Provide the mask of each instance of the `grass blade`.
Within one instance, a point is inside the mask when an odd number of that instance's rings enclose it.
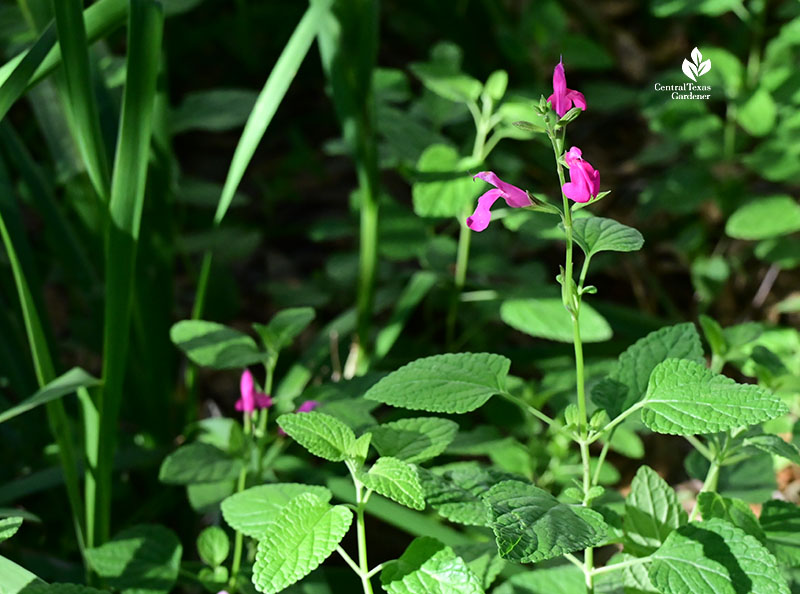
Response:
[[[381,360],[391,349],[400,335],[410,315],[434,285],[437,279],[435,274],[429,271],[418,271],[412,276],[395,305],[389,322],[379,333],[376,340],[375,355],[375,361]]]
[[[91,78],[89,47],[83,17],[82,0],[61,0],[53,3],[58,39],[61,52],[66,83],[68,108],[71,112],[73,123],[75,127],[75,139],[93,185],[99,196],[107,200],[109,184],[109,169],[106,150],[103,140],[98,109]]]
[[[225,215],[255,151],[286,93],[300,66],[308,52],[329,9],[332,0],[312,0],[311,4],[298,24],[275,64],[247,120],[245,127],[235,150],[213,221],[214,227],[218,227]],[[193,319],[199,319],[202,315],[207,284],[209,279],[212,259],[211,251],[205,253],[198,282],[198,286],[192,315]]]
[[[87,388],[97,386],[100,382],[82,369],[76,367],[61,375],[44,386],[30,397],[11,408],[0,413],[0,424],[37,407],[77,391],[81,388]]]
[[[55,26],[51,25],[45,29],[31,48],[10,61],[0,69],[0,121],[4,118],[7,112],[19,98],[23,95],[35,73],[55,44],[56,38]]]
[[[97,404],[100,425],[96,456],[98,484],[96,505],[97,543],[106,542],[110,533],[111,484],[118,418],[121,406],[129,337],[135,264],[150,149],[152,117],[160,59],[163,24],[163,8],[156,0],[131,0],[128,34],[127,78],[124,90],[119,134],[112,178],[109,206],[109,221],[106,248],[106,298],[104,322],[103,373],[104,387],[99,393]]]

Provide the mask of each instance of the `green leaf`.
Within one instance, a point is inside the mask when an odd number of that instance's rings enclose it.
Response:
[[[304,493],[310,493],[325,503],[331,500],[331,492],[324,487],[293,483],[280,483],[256,486],[234,494],[226,498],[221,505],[221,511],[226,522],[234,529],[256,539],[260,539],[264,537],[270,525],[279,517],[281,509],[297,496]]]
[[[494,395],[503,393],[511,361],[499,355],[484,353],[461,353],[436,355],[411,362],[380,380],[367,391],[365,398],[407,409],[446,413],[465,413],[479,408]]]
[[[166,594],[171,592],[177,578],[181,558],[182,548],[177,536],[170,530],[160,525],[138,525],[121,532],[110,541],[96,548],[85,550],[86,559],[93,570],[111,587],[127,594]]]
[[[35,575],[22,567],[0,555],[0,575],[3,579],[2,588],[2,594],[19,594],[30,591],[35,587],[46,586],[46,584]]]
[[[265,355],[258,347],[251,337],[238,331],[221,324],[200,320],[183,320],[173,325],[170,332],[170,337],[173,343],[186,354],[191,361],[199,366],[217,369],[242,368],[264,360]]]
[[[311,493],[304,493],[295,497],[287,504],[258,545],[252,579],[256,589],[264,594],[277,593],[306,576],[323,562],[336,548],[348,530],[352,521],[352,512],[343,505],[331,506]]]
[[[508,75],[506,71],[502,70],[497,70],[492,73],[487,80],[484,89],[490,98],[496,102],[501,100],[505,94],[508,84]]]
[[[173,135],[192,130],[215,131],[227,131],[243,125],[251,112],[258,94],[248,89],[212,89],[210,90],[193,92],[186,95],[179,107],[174,110],[171,115],[170,128]]]
[[[410,69],[422,82],[428,89],[441,97],[454,102],[463,103],[477,100],[484,86],[477,80],[465,74],[454,70],[448,65],[437,63],[418,63],[410,65]]]
[[[705,337],[711,349],[712,353],[718,356],[724,356],[728,350],[728,345],[722,328],[718,322],[708,316],[701,314],[698,318]]]
[[[513,475],[491,469],[484,469],[472,461],[438,469],[434,472],[426,469],[418,469],[426,500],[441,516],[452,522],[473,526],[490,526],[492,521],[491,514],[481,498],[488,490],[500,481],[518,478]]]
[[[356,439],[352,430],[342,422],[332,416],[318,412],[306,412],[282,415],[277,421],[279,426],[290,436],[311,453],[324,459],[336,462],[345,460],[354,444]]]
[[[494,590],[492,594],[585,594],[585,576],[580,569],[570,563],[553,567],[546,567],[538,568],[534,571],[528,571],[514,575],[508,580]],[[596,592],[606,594],[606,591],[598,588]]]
[[[100,380],[88,374],[82,369],[75,367],[48,383],[29,398],[14,406],[0,413],[0,424],[16,416],[39,406],[75,392],[81,388],[88,388],[100,385]]]
[[[730,237],[746,240],[758,240],[771,238],[789,234],[800,230],[800,208],[795,199],[787,195],[775,195],[755,199],[738,208],[727,220],[725,230]]]
[[[736,113],[739,123],[747,132],[753,136],[765,136],[774,128],[776,120],[777,110],[776,104],[769,92],[763,88],[758,88],[739,108]]]
[[[800,464],[800,451],[797,446],[792,443],[787,442],[777,435],[769,434],[763,434],[745,438],[743,442],[744,446],[752,446],[762,451],[782,457],[795,464]]]
[[[430,537],[423,536],[415,539],[399,559],[386,564],[380,577],[383,588],[389,594],[483,594],[484,591],[478,578],[468,567],[465,561],[456,555],[453,549]]]
[[[510,326],[531,336],[562,342],[571,343],[573,339],[572,318],[565,308],[560,298],[530,298],[528,299],[514,299],[503,302],[500,313],[503,321]],[[580,325],[581,337],[584,342],[602,342],[611,338],[612,330],[605,318],[587,303],[582,303],[581,308]]]
[[[626,500],[623,524],[625,535],[625,551],[640,556],[648,555],[660,547],[671,532],[687,522],[687,515],[677,498],[675,491],[653,470],[647,466],[641,466],[637,472],[631,484],[631,491]]]
[[[772,500],[763,504],[759,521],[767,540],[767,546],[775,555],[781,564],[796,567],[800,567],[800,508],[794,503]]]
[[[714,373],[700,364],[689,360],[669,359],[657,366],[653,371],[643,405],[642,420],[650,429],[659,433],[686,435],[712,433],[759,423],[785,414],[789,410],[782,401],[756,385],[740,384],[729,378]]]
[[[761,541],[765,542],[765,534],[759,523],[758,519],[753,512],[748,503],[740,499],[724,497],[718,493],[710,492],[700,492],[697,498],[697,503],[702,519],[706,521],[716,518],[726,521]]]
[[[254,324],[254,328],[259,334],[267,350],[275,354],[290,344],[315,318],[315,311],[311,306],[285,309],[275,314],[268,325]]]
[[[501,557],[524,563],[534,563],[591,547],[601,542],[605,535],[602,530],[603,520],[587,522],[584,515],[588,510],[581,510],[560,502],[547,492],[532,485],[519,481],[502,481],[482,496],[492,515],[492,526]]]
[[[670,534],[666,541],[653,555],[649,570],[649,576],[656,588],[664,594],[741,594],[789,594],[789,589],[779,570],[775,559],[757,539],[723,520],[713,519],[699,524],[693,523],[682,527]]]
[[[372,434],[372,444],[382,456],[388,456],[409,462],[418,463],[434,458],[443,452],[452,441],[458,430],[458,424],[447,419],[432,417],[420,417],[403,419],[381,425],[370,430]]]
[[[399,503],[413,509],[423,510],[426,506],[422,487],[415,467],[407,462],[391,457],[380,457],[368,471],[359,473],[359,478],[366,487]]]
[[[53,583],[51,584],[37,583],[24,588],[24,589],[18,592],[21,594],[108,594],[108,590],[100,590],[95,588],[77,584],[63,583]],[[12,590],[10,591],[2,590],[3,594],[12,594],[18,590]]]
[[[412,193],[414,212],[420,217],[456,217],[465,216],[471,207],[475,197],[485,184],[473,180],[470,174],[461,164],[461,160],[456,150],[451,145],[435,144],[426,148],[419,158],[416,166],[419,176],[412,187]]]
[[[23,523],[23,517],[8,517],[0,519],[0,542],[8,539],[15,535]]]
[[[183,446],[166,457],[161,466],[159,474],[159,480],[164,483],[185,485],[197,483],[211,483],[237,479],[243,466],[241,460],[231,457],[225,452],[216,447],[205,443],[195,442]]]
[[[591,257],[600,252],[605,251],[629,252],[641,249],[644,243],[644,239],[639,231],[631,227],[624,225],[613,219],[598,217],[590,217],[573,220],[573,236],[575,240],[587,256]]]
[[[455,553],[464,560],[471,571],[478,577],[479,581],[485,589],[489,589],[506,565],[506,563],[499,555],[494,542],[481,542],[454,546]]]
[[[230,541],[225,531],[221,528],[217,526],[211,526],[204,529],[197,538],[197,549],[200,557],[203,562],[212,567],[216,567],[222,564],[228,556],[230,549]]]
[[[592,398],[597,405],[603,407],[608,413],[613,418],[639,401],[646,393],[650,376],[655,366],[668,358],[692,360],[700,363],[704,361],[702,343],[693,323],[683,323],[662,328],[647,335],[629,347],[619,357],[617,366],[609,376],[598,383],[592,391]]]

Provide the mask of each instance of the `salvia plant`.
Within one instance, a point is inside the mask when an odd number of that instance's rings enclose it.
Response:
[[[658,140],[638,161],[666,166],[641,194],[641,213],[695,216],[696,200],[713,193],[722,240],[686,222],[681,248],[695,293],[697,322],[668,323],[617,310],[599,298],[615,289],[600,271],[629,264],[646,245],[640,230],[599,214],[615,200],[591,124],[604,95],[567,81],[573,55],[599,68],[607,57],[590,39],[567,32],[566,9],[557,2],[530,3],[536,44],[563,45],[564,57],[545,66],[553,87],[539,97],[511,87],[506,69],[479,80],[466,72],[459,46],[444,41],[408,67],[416,86],[398,69],[378,69],[378,3],[372,0],[310,0],[259,93],[208,90],[170,107],[162,43],[166,19],[191,10],[199,2],[143,0],[21,0],[9,34],[26,40],[0,70],[0,233],[16,319],[2,311],[0,330],[17,341],[0,341],[3,381],[28,396],[13,404],[0,397],[0,431],[16,444],[25,441],[9,421],[45,411],[49,468],[1,485],[0,543],[21,541],[20,527],[42,521],[16,502],[55,486],[72,533],[64,546],[83,566],[60,561],[54,551],[0,549],[0,594],[334,593],[449,594],[788,594],[800,588],[800,508],[775,488],[775,473],[800,464],[800,334],[794,329],[746,321],[726,327],[706,313],[751,258],[766,265],[750,305],[760,309],[784,269],[796,267],[800,208],[786,189],[751,192],[761,181],[786,182],[800,170],[792,137],[800,78],[787,64],[800,55],[800,10],[781,7],[794,20],[771,32],[769,2],[654,0],[648,6],[655,20],[682,14],[735,17],[718,25],[748,38],[746,62],[719,46],[696,47],[663,80],[679,75],[723,89],[720,104],[642,99],[641,120],[626,115],[626,126],[648,126]],[[226,278],[219,262],[242,239],[223,227],[254,153],[315,41],[339,136],[325,144],[326,152],[346,156],[356,172],[350,219],[342,232],[327,219],[311,236],[357,239],[358,252],[327,261],[323,305],[345,295],[354,304],[329,321],[284,286],[284,307],[248,325],[218,323],[210,305]],[[40,212],[50,258],[73,288],[69,297],[97,316],[69,327],[99,355],[61,353],[32,242],[24,231],[27,207]],[[221,187],[190,180],[179,169],[172,138],[194,129],[229,130],[243,125]],[[64,205],[7,115],[21,97],[29,97],[66,197]],[[169,216],[177,196],[213,210],[181,258],[165,247],[179,241]],[[191,272],[191,299],[177,316],[165,287],[182,264]],[[685,456],[683,485],[644,450],[656,443]],[[563,260],[541,259],[518,266],[503,252],[532,240]],[[497,321],[544,345],[528,351],[490,338]],[[380,173],[393,171],[410,186],[411,208],[392,199]],[[125,24],[124,61],[98,41]],[[138,498],[136,469],[158,478],[157,497]],[[611,315],[632,317],[636,330],[612,343]],[[227,387],[227,400],[201,402],[201,393],[215,380]],[[402,339],[420,309],[426,342]],[[797,311],[797,295],[778,301],[773,314]],[[510,61],[519,60],[521,42],[506,30]],[[148,430],[126,435],[123,410]],[[181,376],[176,403],[168,404],[170,376]],[[650,288],[675,310],[664,288],[652,279]],[[634,461],[623,478],[615,459]],[[164,511],[178,497],[181,514]],[[519,165],[532,154],[536,168]]]

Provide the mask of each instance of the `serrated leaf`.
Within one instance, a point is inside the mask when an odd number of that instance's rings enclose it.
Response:
[[[570,563],[553,567],[538,568],[534,571],[528,571],[514,575],[494,590],[492,594],[585,594],[585,576],[580,569]],[[597,588],[596,592],[606,594],[606,590],[601,590]]]
[[[624,225],[613,219],[598,217],[587,217],[573,220],[573,236],[575,240],[587,256],[591,257],[600,252],[605,251],[629,252],[641,249],[644,243],[644,239],[640,232],[634,228]]]
[[[0,519],[0,542],[7,540],[16,534],[23,522],[23,517],[8,517]]]
[[[703,362],[703,350],[699,334],[692,323],[684,323],[662,328],[647,335],[633,344],[620,355],[616,369],[606,378],[600,381],[592,391],[592,399],[599,406],[603,407],[612,418],[618,415],[640,400],[646,393],[650,376],[655,366],[668,358],[692,360],[699,363]]]
[[[671,532],[687,522],[687,515],[677,498],[675,491],[653,470],[647,466],[641,466],[637,472],[631,484],[631,491],[626,500],[623,524],[625,536],[625,550],[638,556],[646,556],[660,547]]]
[[[728,219],[725,228],[726,234],[737,239],[752,240],[758,240],[771,238],[789,234],[800,230],[800,206],[795,199],[787,195],[775,195],[755,199],[738,208]]]
[[[1,423],[41,405],[52,401],[74,392],[81,388],[93,387],[102,384],[100,380],[90,375],[82,369],[77,367],[70,370],[48,383],[31,396],[18,404],[0,413],[0,423]]]
[[[796,504],[776,500],[772,500],[765,503],[762,507],[759,522],[767,540],[767,546],[776,556],[780,563],[793,567],[800,567],[800,509]]]
[[[217,526],[209,526],[200,533],[197,539],[197,548],[199,556],[203,562],[212,567],[216,567],[222,564],[228,556],[230,548],[230,541],[225,531],[221,528]]]
[[[461,353],[436,355],[411,362],[380,380],[367,391],[365,398],[407,409],[446,413],[465,413],[479,408],[494,395],[505,392],[505,383],[511,362],[503,356],[485,353]]]
[[[491,515],[481,496],[500,481],[519,478],[504,472],[482,468],[476,463],[462,463],[443,471],[435,472],[420,468],[418,471],[427,502],[443,517],[452,522],[473,526],[490,526],[492,521]]]
[[[389,456],[409,462],[418,463],[434,458],[443,452],[452,441],[458,430],[458,424],[447,419],[432,417],[420,417],[403,419],[381,425],[370,430],[372,434],[372,444],[382,456]]]
[[[276,354],[291,343],[315,318],[315,310],[310,307],[287,308],[275,314],[267,325],[257,324],[252,325],[258,333],[267,349],[274,354]]]
[[[492,526],[500,555],[504,558],[523,563],[534,563],[591,547],[601,542],[606,534],[597,532],[595,527],[578,514],[572,506],[560,502],[547,492],[532,485],[519,481],[502,481],[482,496],[492,515]]]
[[[169,484],[179,484],[186,485],[198,483],[211,483],[237,479],[243,466],[240,459],[231,457],[227,453],[212,445],[200,442],[195,442],[182,446],[165,458],[159,472],[159,481]]]
[[[483,86],[479,81],[465,74],[455,71],[447,65],[436,63],[416,63],[409,66],[411,70],[423,83],[427,88],[441,97],[454,102],[465,102],[474,101],[480,96]]]
[[[347,452],[347,457],[355,461],[358,466],[363,465],[367,458],[372,437],[372,433],[365,433],[355,440]]]
[[[468,567],[464,560],[457,556],[451,548],[430,537],[417,537],[409,546],[400,558],[387,564],[381,573],[381,582],[384,590],[389,594],[483,594],[484,591],[479,580]]]
[[[242,368],[264,360],[265,354],[258,347],[251,337],[231,328],[218,323],[200,320],[182,320],[173,325],[170,331],[170,337],[173,343],[186,354],[191,361],[199,366],[217,369]]]
[[[572,318],[565,308],[560,298],[530,298],[528,299],[514,299],[503,302],[500,313],[503,321],[510,326],[531,336],[562,342],[572,343],[573,337]],[[581,337],[584,342],[602,342],[611,338],[612,330],[605,318],[587,303],[582,303],[581,308],[580,325]]]
[[[139,525],[121,532],[111,540],[97,548],[85,550],[86,558],[90,566],[104,581],[107,585],[126,594],[166,594],[171,591],[177,578],[182,550],[181,543],[172,531],[160,525]]]
[[[304,493],[310,493],[323,502],[329,502],[332,496],[330,491],[326,487],[294,483],[278,483],[255,486],[227,497],[221,504],[221,510],[226,523],[236,530],[256,539],[260,539],[264,537],[271,524],[279,518],[281,510],[294,498]]]
[[[653,371],[643,405],[642,420],[651,430],[661,433],[687,435],[712,433],[759,423],[779,416],[788,412],[786,405],[778,398],[756,385],[740,384],[729,378],[712,372],[702,365],[689,360],[669,359],[657,365]]]
[[[452,548],[456,554],[464,560],[471,571],[477,577],[484,589],[488,589],[494,582],[504,568],[506,563],[499,555],[494,542],[482,542],[455,546]]]
[[[649,577],[658,590],[664,594],[738,594],[746,592],[750,594],[789,594],[789,589],[777,566],[776,560],[756,538],[722,520],[713,519],[706,522],[686,525],[673,532],[653,555],[649,570]]]
[[[332,416],[318,412],[306,412],[282,415],[277,421],[279,426],[290,436],[310,452],[319,457],[336,462],[345,460],[354,444],[356,439],[352,430],[342,422]]]
[[[726,521],[761,541],[765,542],[765,534],[759,523],[758,519],[750,508],[749,504],[740,499],[724,497],[718,493],[710,492],[700,492],[697,498],[697,503],[701,516],[704,521],[716,518]]]
[[[792,443],[787,442],[777,435],[769,434],[763,434],[745,438],[742,445],[754,447],[762,451],[782,457],[795,464],[800,464],[800,451],[797,446]]]
[[[281,513],[258,545],[252,579],[256,589],[264,594],[274,594],[303,578],[316,568],[334,551],[352,523],[352,512],[343,505],[332,506],[310,493],[303,493],[294,498],[282,509]]]
[[[381,457],[373,465],[368,472],[359,473],[359,478],[366,487],[405,506],[415,509],[421,510],[425,508],[425,499],[416,468],[412,465],[399,459],[388,457]]]

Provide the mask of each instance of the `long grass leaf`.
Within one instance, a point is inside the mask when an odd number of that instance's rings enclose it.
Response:
[[[131,0],[128,33],[127,77],[123,97],[121,119],[110,192],[108,233],[106,247],[106,297],[104,321],[103,372],[104,388],[100,391],[97,406],[100,421],[98,463],[97,521],[98,543],[108,539],[110,530],[111,479],[119,413],[121,405],[130,330],[131,307],[137,247],[150,151],[152,115],[159,67],[163,26],[163,8],[156,0]]]
[[[81,388],[95,387],[101,382],[80,368],[73,368],[45,385],[34,394],[13,407],[0,413],[0,424],[37,407],[76,392]]]
[[[45,29],[31,48],[5,65],[0,72],[0,121],[4,118],[7,112],[24,93],[33,76],[55,44],[56,38],[55,26],[51,25]]]
[[[384,328],[378,333],[375,350],[375,361],[381,360],[391,349],[400,335],[408,319],[414,310],[434,285],[436,281],[436,275],[429,271],[417,271],[411,278],[394,306],[390,320]]]
[[[103,140],[98,109],[91,78],[89,46],[83,19],[82,0],[61,0],[53,3],[56,26],[66,82],[68,106],[75,129],[75,139],[93,185],[100,196],[106,200],[110,181],[107,155]]]

